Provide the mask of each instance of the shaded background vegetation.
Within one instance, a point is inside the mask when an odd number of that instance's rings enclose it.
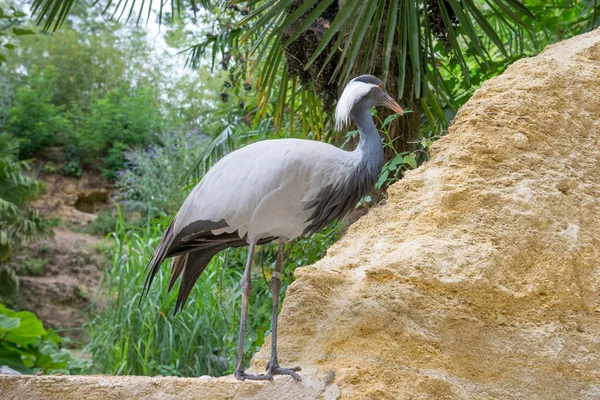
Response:
[[[380,200],[386,187],[401,177],[403,172],[427,160],[429,146],[445,132],[456,111],[485,79],[497,75],[518,58],[536,54],[546,45],[599,26],[599,5],[594,1],[490,0],[436,1],[372,0],[361,2],[271,0],[238,3],[201,1],[192,5],[178,1],[179,11],[122,4],[35,0],[36,15],[43,28],[60,28],[51,35],[30,22],[24,4],[0,2],[0,259],[0,300],[18,309],[19,303],[6,294],[18,291],[18,278],[7,262],[21,241],[51,232],[50,224],[26,205],[41,189],[31,162],[58,147],[62,149],[60,159],[37,164],[37,171],[78,177],[85,171],[101,174],[113,188],[115,206],[101,212],[89,232],[111,236],[113,245],[107,252],[105,273],[85,328],[91,336],[84,352],[91,354],[90,362],[79,362],[62,350],[61,338],[34,321],[35,316],[0,309],[0,362],[22,371],[196,376],[232,372],[239,314],[239,285],[246,249],[235,249],[217,255],[197,284],[183,313],[171,316],[176,293],[166,293],[167,267],[161,272],[147,299],[139,305],[144,269],[162,232],[191,188],[215,162],[225,154],[251,142],[268,138],[294,137],[326,141],[351,149],[357,132],[334,132],[330,118],[338,93],[350,76],[371,72],[385,79],[389,92],[413,112],[401,119],[384,113],[376,115],[388,157],[374,194],[361,201],[361,208]],[[254,353],[269,332],[270,317],[269,272],[275,258],[273,246],[264,246],[255,270],[247,355]],[[293,281],[293,268],[315,262],[342,233],[344,222],[310,238],[296,241],[287,248],[284,288]],[[150,18],[150,33],[141,24]]]

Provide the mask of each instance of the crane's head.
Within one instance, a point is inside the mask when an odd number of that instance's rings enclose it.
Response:
[[[335,115],[336,124],[336,130],[341,130],[349,121],[351,112],[355,107],[359,107],[369,109],[373,106],[384,106],[402,115],[404,110],[386,92],[382,81],[375,77],[370,75],[362,75],[348,82],[337,104]]]

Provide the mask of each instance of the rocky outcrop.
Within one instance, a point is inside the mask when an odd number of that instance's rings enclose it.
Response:
[[[297,270],[297,281],[290,287],[281,313],[280,360],[283,366],[302,365],[304,381],[296,384],[288,377],[277,377],[275,382],[235,382],[230,378],[208,379],[77,377],[0,377],[0,389],[9,399],[51,388],[52,398],[69,399],[80,387],[95,395],[86,398],[140,398],[134,390],[148,398],[268,398],[289,399],[312,398],[376,399],[599,399],[600,391],[600,29],[550,47],[537,57],[518,61],[502,75],[487,82],[461,110],[448,134],[434,146],[432,160],[390,188],[387,205],[375,209],[355,223],[320,263]],[[266,345],[252,362],[255,370],[263,370],[270,352]]]

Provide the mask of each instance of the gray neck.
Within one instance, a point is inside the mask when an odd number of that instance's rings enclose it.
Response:
[[[353,153],[357,154],[358,168],[365,170],[359,171],[360,175],[364,174],[364,178],[369,180],[368,186],[372,186],[377,180],[381,172],[384,161],[384,154],[381,139],[375,125],[372,117],[370,113],[370,109],[361,105],[356,105],[352,110],[350,115],[357,126],[360,134],[359,144]]]

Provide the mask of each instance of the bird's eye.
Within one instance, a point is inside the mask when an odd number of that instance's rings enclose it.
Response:
[[[383,84],[381,83],[377,85],[379,86],[378,87],[379,89],[383,89]]]

